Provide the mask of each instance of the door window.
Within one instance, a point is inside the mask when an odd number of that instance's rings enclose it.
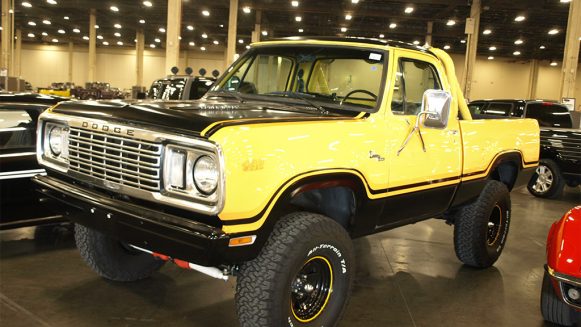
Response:
[[[392,101],[392,112],[407,115],[416,115],[420,112],[422,103],[423,95],[426,90],[431,89],[441,90],[442,87],[434,66],[426,62],[417,60],[405,59],[401,59],[399,65],[395,83]]]

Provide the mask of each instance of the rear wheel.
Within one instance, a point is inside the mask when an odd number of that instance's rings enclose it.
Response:
[[[126,244],[107,235],[81,225],[75,224],[75,238],[77,246],[83,259],[91,268],[101,276],[109,280],[127,282],[134,281],[150,277],[152,273],[156,271],[164,265],[165,261],[154,258],[152,255],[133,249]]]
[[[578,315],[573,309],[560,299],[557,297],[550,277],[546,271],[543,280],[540,303],[542,315],[545,320],[560,325],[567,326],[571,326],[575,325],[577,316]]]
[[[532,195],[543,198],[557,198],[562,194],[565,183],[558,166],[553,160],[548,159],[544,159],[540,161],[535,173],[529,182],[527,188]]]
[[[334,221],[322,215],[303,212],[288,215],[278,222],[260,255],[254,260],[246,263],[241,266],[237,283],[236,301],[241,327],[304,326],[336,326],[346,306],[354,274],[354,262],[352,244],[350,238],[344,229]]]
[[[490,180],[486,185],[482,192],[476,201],[461,208],[456,214],[454,218],[455,229],[454,230],[454,243],[457,256],[464,264],[474,267],[480,268],[484,268],[492,266],[500,256],[505,245],[509,230],[511,211],[511,206],[510,195],[506,185],[498,181]]]

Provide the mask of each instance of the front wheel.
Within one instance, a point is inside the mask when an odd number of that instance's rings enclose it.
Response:
[[[492,180],[488,181],[482,192],[476,201],[461,208],[456,214],[454,218],[455,229],[454,230],[454,240],[455,250],[458,258],[466,265],[478,268],[484,268],[492,266],[500,256],[505,245],[508,236],[511,214],[511,204],[510,195],[506,185],[498,181]]]
[[[318,326],[336,326],[346,306],[350,291],[354,274],[354,257],[351,239],[343,227],[334,221],[322,215],[303,212],[298,212],[286,216],[279,221],[259,256],[254,260],[243,264],[240,269],[237,284],[236,301],[241,327]]]
[[[165,264],[165,261],[160,260],[147,253],[130,248],[127,244],[113,238],[98,231],[76,224],[75,227],[75,240],[81,256],[90,267],[101,276],[107,279],[115,281],[127,282],[134,281],[146,278],[159,269]]]
[[[565,182],[562,176],[559,168],[556,162],[548,159],[544,159],[539,162],[539,165],[528,184],[527,188],[532,195],[542,198],[557,198],[562,194]]]
[[[543,280],[540,302],[541,310],[544,320],[551,322],[558,325],[567,326],[573,326],[576,321],[576,312],[569,306],[557,297],[550,278],[547,272],[545,272]]]

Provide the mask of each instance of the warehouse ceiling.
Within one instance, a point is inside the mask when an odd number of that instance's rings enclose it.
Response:
[[[465,53],[465,20],[470,14],[470,0],[426,0],[404,1],[372,0],[239,0],[237,52],[243,52],[250,41],[258,14],[262,23],[263,39],[300,35],[307,36],[356,36],[391,39],[424,44],[428,21],[433,23],[433,45],[446,48],[451,53]],[[143,28],[147,47],[163,48],[165,44],[165,33],[167,14],[167,0],[108,0],[100,1],[78,0],[15,0],[15,25],[22,30],[24,43],[63,43],[88,44],[89,12],[91,8],[97,9],[98,47],[135,47],[135,30]],[[569,3],[564,0],[483,0],[478,53],[484,56],[509,57],[518,60],[529,59],[562,60],[568,16]],[[206,51],[224,51],[228,28],[229,0],[183,0],[182,47]]]

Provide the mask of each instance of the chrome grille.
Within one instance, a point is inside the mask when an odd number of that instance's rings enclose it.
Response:
[[[162,148],[161,144],[149,142],[144,140],[110,134],[84,129],[71,127],[69,135],[69,169],[81,174],[117,184],[149,191],[160,191],[161,152]]]

